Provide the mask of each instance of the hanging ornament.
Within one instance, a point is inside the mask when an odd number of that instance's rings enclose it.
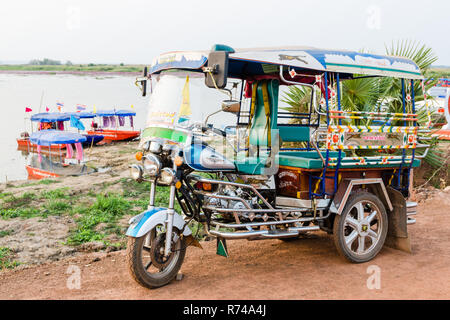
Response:
[[[295,70],[293,69],[292,68],[289,72],[289,73],[291,77],[292,78],[293,78],[297,75]]]
[[[321,107],[325,107],[326,103],[325,98],[322,97],[320,101],[320,105]]]

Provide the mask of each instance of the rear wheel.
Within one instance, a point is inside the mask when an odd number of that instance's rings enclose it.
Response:
[[[374,258],[381,249],[384,244],[387,235],[388,223],[386,211],[382,202],[373,194],[366,192],[359,192],[352,195],[347,202],[341,215],[336,215],[333,228],[334,240],[338,252],[347,259],[355,263],[360,263],[368,261]]]
[[[175,278],[182,265],[185,255],[186,249],[184,237],[180,236],[179,232],[175,227],[172,236],[172,246],[170,255],[165,258],[164,253],[165,237],[166,233],[159,225],[143,236],[138,238],[129,237],[127,247],[127,259],[129,270],[134,279],[140,284],[149,288],[155,288],[163,286],[167,284]]]

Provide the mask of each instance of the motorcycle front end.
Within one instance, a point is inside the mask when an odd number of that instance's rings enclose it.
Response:
[[[128,238],[127,249],[127,260],[130,273],[137,282],[146,287],[153,288],[164,286],[173,280],[179,272],[185,256],[187,243],[186,239],[191,236],[191,231],[182,217],[174,209],[177,187],[180,183],[176,174],[181,170],[180,166],[183,161],[177,146],[172,144],[165,144],[161,141],[150,141],[143,145],[145,154],[139,152],[135,157],[142,163],[130,165],[131,175],[137,182],[150,181],[150,195],[148,209],[138,215],[131,218],[129,222],[129,227],[126,234]],[[168,207],[155,207],[155,201],[156,185],[170,187],[170,193]]]

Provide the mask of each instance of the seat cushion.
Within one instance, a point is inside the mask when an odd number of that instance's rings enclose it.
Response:
[[[316,151],[286,151],[284,152],[280,152],[276,157],[276,163],[280,166],[288,166],[307,169],[318,169],[323,168],[322,160]],[[258,157],[243,157],[234,161],[238,171],[250,174],[263,174],[263,173],[267,159],[267,153]],[[339,152],[334,151],[330,153],[330,157],[338,157]],[[346,153],[342,152],[342,157],[344,157]],[[326,153],[321,153],[325,158]]]

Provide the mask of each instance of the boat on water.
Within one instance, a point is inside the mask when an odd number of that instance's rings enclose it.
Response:
[[[88,112],[46,113],[39,113],[31,116],[30,121],[38,123],[37,127],[37,131],[53,129],[51,130],[68,131],[68,129],[64,122],[70,121],[72,116],[79,120],[82,119],[92,119],[96,117],[96,114]],[[16,138],[18,145],[18,149],[23,151],[32,152],[37,152],[37,146],[30,141],[28,132],[22,132],[20,138]],[[91,146],[103,140],[103,135],[98,133],[96,134],[80,133],[86,137],[86,141],[82,143],[86,146]],[[49,148],[53,151],[57,151],[65,149],[65,145],[53,145]]]
[[[64,130],[64,122],[70,120],[70,115],[63,113],[47,113],[39,113],[32,115],[30,119],[32,123],[36,122],[38,123],[37,127],[38,131],[51,129],[56,130]],[[26,132],[22,132],[20,138],[16,138],[18,145],[18,149],[21,150],[31,152],[37,152],[37,145],[32,143],[30,140],[30,135]],[[59,145],[55,144],[49,148],[53,151],[59,151],[64,149],[66,145]]]
[[[86,141],[86,137],[81,134],[50,129],[48,130],[43,130],[33,133],[29,138],[31,143],[37,146],[37,155],[33,155],[30,160],[29,164],[25,166],[28,173],[28,179],[39,179],[52,177],[73,176],[88,174],[97,171],[93,168],[87,167],[83,161],[83,152],[82,143]],[[50,152],[46,155],[41,154],[44,149],[51,150],[52,145],[64,145],[67,151],[55,156]],[[76,146],[74,151],[71,144]]]
[[[117,141],[122,141],[131,140],[140,136],[140,131],[134,130],[134,121],[133,117],[136,116],[136,112],[129,110],[101,110],[96,112],[96,116],[98,117],[99,121],[93,123],[92,129],[87,131],[87,134],[92,135],[96,135],[100,134],[104,136],[104,142]],[[129,130],[125,129],[127,128],[127,120],[128,118]]]
[[[88,139],[82,144],[85,146],[91,146],[96,144],[104,139],[104,137],[101,133],[90,134],[87,132],[82,134]],[[95,123],[93,119],[97,116],[95,113],[87,112],[69,112],[68,114],[72,116],[72,115],[78,118],[79,119],[92,119],[92,124]]]

